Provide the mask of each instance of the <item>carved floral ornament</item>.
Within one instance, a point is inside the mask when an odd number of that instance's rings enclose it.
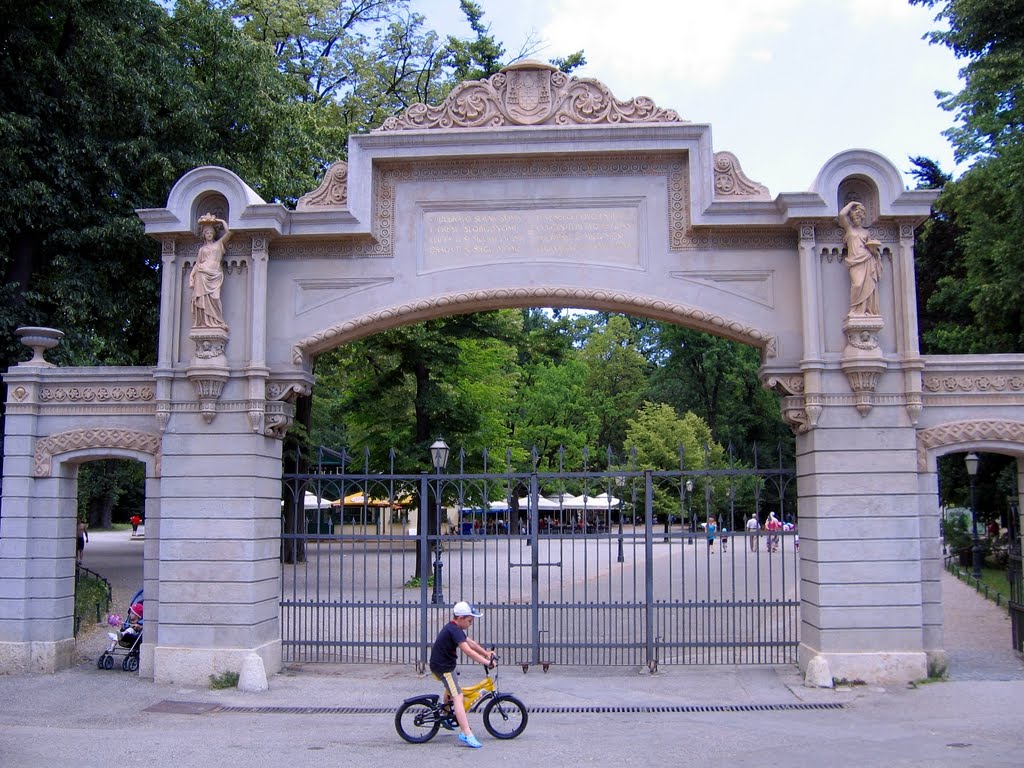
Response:
[[[659,108],[648,97],[639,97],[626,101],[617,100],[605,85],[596,80],[570,76],[547,64],[537,61],[525,60],[504,69],[487,79],[461,83],[439,107],[416,103],[400,115],[387,118],[378,132],[423,129],[496,128],[507,126],[576,125],[683,122],[675,111]]]

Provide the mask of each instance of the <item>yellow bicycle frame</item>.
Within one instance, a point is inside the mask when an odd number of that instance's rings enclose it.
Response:
[[[477,703],[483,694],[488,692],[493,693],[496,689],[495,682],[492,677],[488,676],[476,684],[462,688],[464,700],[463,704],[465,711],[469,712],[474,704]]]

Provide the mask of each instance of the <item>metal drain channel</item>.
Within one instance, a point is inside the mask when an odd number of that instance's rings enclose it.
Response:
[[[785,703],[779,704],[692,705],[674,706],[584,706],[576,707],[550,706],[528,707],[529,714],[667,714],[753,712],[805,711],[824,710],[844,710],[844,703]],[[398,710],[393,707],[278,707],[218,706],[209,711],[214,713],[245,714],[354,715],[391,715]]]

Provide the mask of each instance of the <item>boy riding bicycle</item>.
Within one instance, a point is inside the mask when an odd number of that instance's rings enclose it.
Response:
[[[451,705],[456,720],[461,730],[458,741],[472,748],[479,748],[483,746],[472,733],[465,710],[463,693],[458,683],[456,670],[457,664],[457,652],[460,648],[463,653],[472,659],[492,669],[497,664],[495,655],[467,636],[466,632],[472,625],[474,618],[479,617],[483,614],[472,605],[464,601],[459,601],[453,608],[453,617],[439,632],[432,648],[429,663],[430,670],[445,687],[446,699]]]

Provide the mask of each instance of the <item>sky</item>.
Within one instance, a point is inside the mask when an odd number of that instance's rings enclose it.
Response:
[[[478,0],[490,29],[512,58],[531,37],[543,47],[530,57],[545,60],[583,49],[589,63],[572,74],[603,81],[620,101],[647,95],[660,107],[675,109],[685,121],[711,124],[714,151],[732,151],[748,177],[767,186],[773,194],[808,190],[821,167],[836,153],[853,148],[873,149],[889,158],[913,187],[908,157],[922,155],[938,161],[943,170],[959,175],[966,168],[954,166],[953,152],[942,132],[953,125],[953,115],[939,108],[935,91],[960,91],[959,68],[963,65],[946,49],[922,38],[939,27],[932,10],[911,5],[905,0],[564,0]],[[473,35],[455,0],[412,0],[411,7],[426,16],[428,25],[442,34]]]

